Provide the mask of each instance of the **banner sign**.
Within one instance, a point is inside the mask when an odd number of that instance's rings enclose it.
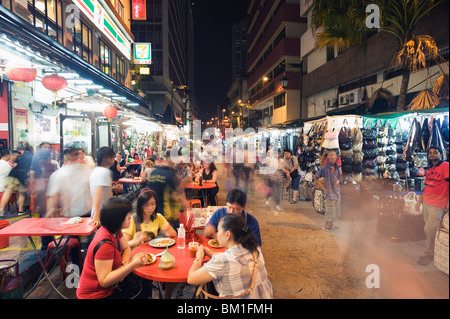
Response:
[[[135,20],[146,20],[146,0],[132,0],[132,19]]]

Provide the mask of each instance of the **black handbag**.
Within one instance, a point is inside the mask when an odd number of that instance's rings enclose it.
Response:
[[[386,156],[386,158],[385,163],[388,164],[396,164],[397,160],[397,156],[395,155],[390,155]]]
[[[376,129],[363,129],[362,131],[363,139],[370,140],[376,140],[378,134]]]
[[[350,141],[346,142],[339,142],[339,146],[341,150],[351,150],[353,146],[352,142]]]
[[[362,174],[365,176],[372,176],[377,174],[378,173],[378,169],[376,167],[374,168],[363,168],[363,170]]]
[[[377,162],[376,158],[374,159],[367,159],[363,160],[362,165],[365,168],[375,168],[377,166]]]
[[[342,157],[341,159],[342,165],[351,165],[353,162],[353,158],[351,157]]]
[[[374,148],[370,149],[363,149],[364,159],[368,159],[375,158],[379,155],[378,150],[377,148]]]
[[[376,140],[372,139],[366,139],[364,140],[363,141],[363,149],[368,149],[377,148],[378,146],[378,144]]]
[[[362,173],[363,169],[362,163],[357,163],[359,164],[353,163],[352,165],[352,169],[354,173]]]
[[[404,171],[408,169],[409,167],[409,162],[401,161],[397,161],[396,166],[396,170],[399,171]]]
[[[353,173],[353,169],[352,165],[344,165],[343,163],[341,170],[342,168],[342,172],[346,174],[350,174]]]

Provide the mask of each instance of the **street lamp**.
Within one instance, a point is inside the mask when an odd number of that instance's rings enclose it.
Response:
[[[284,89],[286,89],[288,85],[288,80],[289,82],[288,77],[287,79],[285,75],[281,80],[280,83],[281,81],[281,87]]]

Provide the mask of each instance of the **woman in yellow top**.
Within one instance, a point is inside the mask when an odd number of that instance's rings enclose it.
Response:
[[[150,240],[157,237],[159,230],[163,232],[166,237],[174,237],[178,235],[168,222],[164,216],[156,212],[156,195],[154,191],[148,188],[143,189],[138,197],[136,213],[131,220],[130,225],[127,229],[123,229],[122,231],[130,246],[130,247],[137,246]]]

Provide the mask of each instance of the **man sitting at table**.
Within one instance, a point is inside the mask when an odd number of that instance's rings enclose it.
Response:
[[[243,216],[249,229],[256,235],[259,246],[262,244],[261,239],[259,224],[256,218],[252,215],[245,211],[247,204],[246,206],[247,197],[246,193],[239,189],[232,189],[227,195],[227,203],[226,208],[222,208],[217,210],[211,217],[205,229],[205,237],[216,238],[217,228],[221,217],[228,213],[233,214],[237,214]]]

